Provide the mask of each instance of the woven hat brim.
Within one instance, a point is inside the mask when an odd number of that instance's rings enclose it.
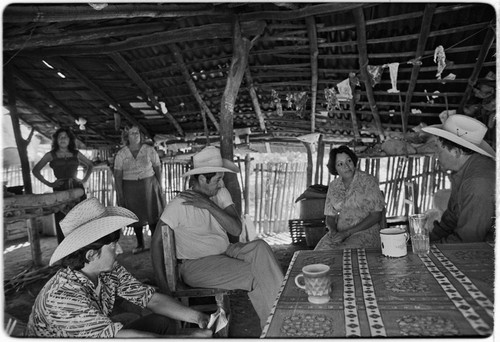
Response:
[[[237,173],[240,171],[237,165],[232,162],[226,159],[222,159],[223,166],[221,167],[201,167],[190,170],[183,175],[183,177],[187,177],[192,175],[199,174],[218,172],[224,172]]]
[[[452,133],[442,129],[443,125],[432,125],[434,126],[423,127],[421,131],[431,134],[444,138],[467,148],[481,154],[491,158],[496,159],[496,154],[492,147],[483,140],[481,142],[479,145],[474,144]]]
[[[56,262],[76,251],[88,245],[113,232],[138,221],[137,216],[127,209],[119,207],[107,207],[104,215],[75,229],[61,242],[52,255],[49,264],[51,266]]]

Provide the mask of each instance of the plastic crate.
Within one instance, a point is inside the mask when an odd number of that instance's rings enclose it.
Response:
[[[296,245],[300,245],[304,246],[315,247],[311,245],[314,244],[311,240],[316,240],[314,239],[309,239],[309,244],[306,238],[306,229],[314,229],[318,228],[319,229],[323,228],[326,233],[325,225],[325,221],[324,217],[319,219],[294,219],[288,221],[290,234],[292,240],[292,244]]]

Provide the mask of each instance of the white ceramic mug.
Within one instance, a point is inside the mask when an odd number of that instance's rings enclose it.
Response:
[[[404,228],[388,228],[380,230],[382,254],[389,257],[401,257],[407,255],[407,243],[409,238],[408,234]]]
[[[308,295],[309,302],[316,304],[322,304],[326,303],[330,300],[331,282],[328,274],[330,267],[324,264],[313,264],[302,267],[302,273],[295,276],[295,282],[298,287],[304,289]],[[299,278],[304,278],[304,286],[299,282]]]

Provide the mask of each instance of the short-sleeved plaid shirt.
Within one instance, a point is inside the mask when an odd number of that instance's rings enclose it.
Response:
[[[69,268],[60,269],[47,283],[40,292],[36,299],[28,322],[26,335],[32,337],[66,337],[105,338],[114,337],[119,330],[123,327],[121,323],[115,323],[109,317],[114,305],[117,295],[141,307],[145,307],[152,297],[155,291],[152,287],[141,283],[136,279],[121,265],[115,263],[113,270],[99,274],[99,284],[97,288],[85,275],[78,271],[74,271]]]

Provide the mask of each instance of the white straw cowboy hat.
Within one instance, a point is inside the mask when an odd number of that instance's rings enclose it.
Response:
[[[492,147],[483,140],[484,137],[487,131],[487,127],[478,120],[468,116],[459,114],[455,114],[448,117],[442,125],[435,125],[422,128],[422,131],[444,138],[478,153],[489,157],[495,159],[495,152]]]
[[[232,162],[226,159],[222,159],[220,151],[216,146],[208,146],[196,154],[192,157],[193,161],[193,168],[184,174],[183,177],[199,174],[222,172],[228,172],[235,173],[239,172],[239,168]]]
[[[95,198],[91,198],[81,202],[71,209],[65,217],[60,223],[61,229],[65,237],[63,241],[58,246],[51,257],[50,266],[61,259],[111,233],[122,228],[130,224],[138,221],[137,216],[129,210],[121,207],[105,207]]]

